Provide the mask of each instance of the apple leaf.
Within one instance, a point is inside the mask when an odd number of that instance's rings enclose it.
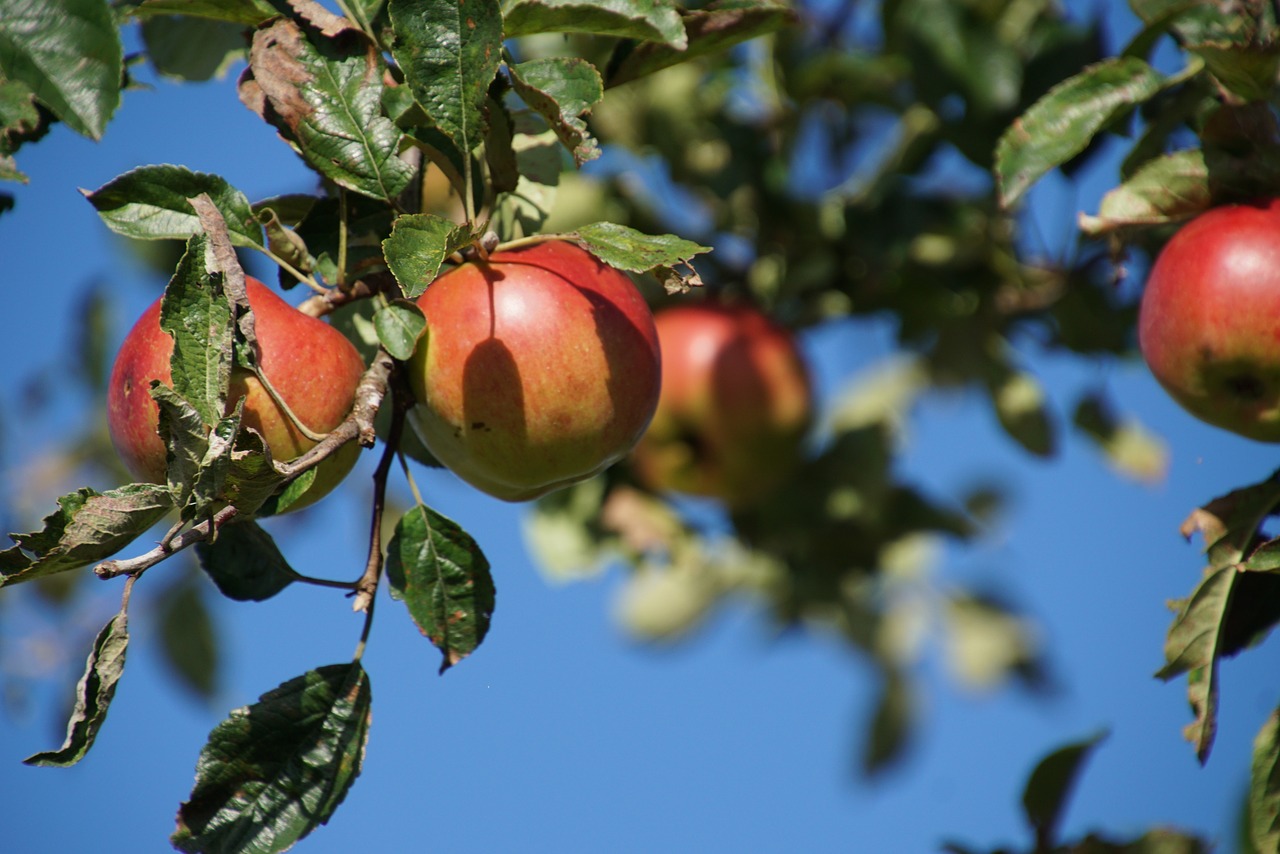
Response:
[[[433,214],[407,214],[397,218],[393,225],[391,235],[383,241],[383,248],[388,266],[407,298],[416,300],[435,279],[445,259],[470,243],[474,236],[472,231],[449,220]]]
[[[994,168],[999,187],[1000,203],[1007,208],[1016,203],[1026,190],[1045,174],[1084,151],[1097,133],[1133,108],[1157,94],[1165,84],[1165,78],[1140,58],[1123,56],[1108,59],[1091,66],[1053,88],[1033,105],[1004,132],[996,148]]]
[[[1100,393],[1088,393],[1078,401],[1073,416],[1073,423],[1085,435],[1095,442],[1114,469],[1138,480],[1152,483],[1162,481],[1168,469],[1169,454],[1167,445],[1160,437],[1151,433],[1135,420],[1120,418],[1115,414],[1109,401]]]
[[[862,751],[860,769],[863,775],[870,777],[884,770],[904,754],[914,730],[916,709],[910,682],[904,674],[895,668],[889,668],[883,673],[880,693]]]
[[[361,771],[370,720],[371,694],[368,677],[359,662],[320,667],[280,685],[251,705],[236,709],[212,731],[198,761],[196,782],[189,799],[178,809],[177,826],[169,841],[184,852],[282,852],[328,821]]]
[[[296,579],[297,575],[281,552],[268,532],[251,519],[224,525],[213,540],[197,543],[194,548],[201,567],[210,577],[223,595],[238,601],[263,601],[276,595]]]
[[[669,292],[681,291],[701,285],[701,281],[689,262],[695,255],[711,251],[711,247],[706,247],[673,235],[648,235],[625,226],[608,222],[600,222],[580,227],[575,234],[595,256],[610,266],[636,273],[653,272]],[[690,273],[682,273],[677,270],[678,265],[689,269]]]
[[[1008,435],[1028,452],[1041,457],[1048,457],[1054,455],[1057,445],[1057,429],[1046,403],[1046,395],[1042,386],[1034,376],[1026,372],[1009,369],[1001,371],[1001,375],[989,384],[988,390],[998,421]]]
[[[1024,814],[1035,833],[1035,839],[1055,840],[1069,798],[1085,762],[1107,735],[1103,732],[1083,740],[1060,748],[1043,757],[1028,777],[1022,796]]]
[[[280,14],[270,0],[142,0],[126,10],[135,17],[145,19],[159,15],[177,15],[221,21],[255,27]]]
[[[741,2],[726,0],[712,3],[702,9],[690,9],[683,12],[682,18],[688,41],[686,48],[653,41],[638,43],[627,41],[620,43],[608,66],[606,86],[613,87],[697,57],[719,53],[739,43],[776,31],[798,20],[795,11],[786,5],[770,2]]]
[[[225,412],[234,355],[235,322],[232,307],[222,285],[221,276],[211,276],[206,270],[206,249],[209,241],[202,233],[191,236],[187,248],[165,290],[161,305],[160,326],[174,340],[170,364],[173,391],[197,410],[205,425],[214,425]]]
[[[1255,739],[1252,760],[1248,815],[1250,833],[1255,851],[1261,852],[1280,850],[1280,709],[1273,711]]]
[[[340,186],[376,199],[394,200],[413,178],[413,166],[398,157],[402,134],[381,111],[383,64],[375,46],[360,34],[349,30],[334,38],[304,31],[295,21],[283,19],[255,32],[250,50],[250,67],[240,79],[241,100],[280,131],[297,149],[311,167]]]
[[[425,330],[426,326],[425,318],[421,310],[415,303],[405,300],[395,300],[379,308],[374,315],[373,322],[382,345],[393,358],[406,361],[413,355],[418,340]]]
[[[314,271],[314,260],[308,250],[305,240],[294,230],[285,226],[276,210],[269,206],[261,207],[255,206],[256,215],[266,232],[268,248],[272,253],[295,269],[305,274]],[[297,282],[291,276],[290,281]],[[282,270],[282,276],[287,272]]]
[[[1168,634],[1165,645],[1166,664],[1156,673],[1156,677],[1167,681],[1184,673],[1188,674],[1187,695],[1196,719],[1185,729],[1185,737],[1195,746],[1198,759],[1202,763],[1207,760],[1216,733],[1218,696],[1218,666],[1228,613],[1240,571],[1233,565],[1210,571],[1188,600],[1184,602]]]
[[[1088,236],[1099,237],[1127,228],[1162,224],[1182,220],[1208,209],[1213,201],[1209,186],[1209,177],[1203,151],[1187,150],[1154,158],[1143,165],[1128,180],[1104,194],[1097,215],[1079,215],[1079,228]]]
[[[442,652],[441,673],[475,651],[487,633],[495,603],[495,589],[488,562],[476,542],[453,521],[421,504],[403,514],[388,547],[386,570],[392,596],[404,601],[420,631]]]
[[[159,74],[182,81],[204,81],[224,77],[233,63],[243,58],[247,48],[243,24],[184,16],[154,16],[142,21],[141,33],[146,49],[146,55]]]
[[[95,140],[100,139],[110,118],[120,103],[120,89],[124,71],[123,50],[110,5],[104,0],[3,0],[0,4],[0,71],[6,77],[28,85],[39,101],[76,132]]]
[[[1242,561],[1255,544],[1259,528],[1267,517],[1275,513],[1280,505],[1280,469],[1263,481],[1220,496],[1192,512],[1180,527],[1180,532],[1189,539],[1197,532],[1202,535],[1211,568],[1217,568],[1233,565]]]
[[[47,113],[42,113],[37,107],[34,94],[30,88],[21,82],[8,80],[0,73],[0,180],[9,180],[27,183],[27,177],[19,171],[12,157],[25,143],[40,139],[48,132],[51,121]]]
[[[660,42],[681,50],[687,47],[688,41],[680,15],[674,6],[663,0],[507,0],[503,10],[503,24],[506,36],[511,37],[550,32],[559,33],[574,32]]]
[[[484,107],[488,90],[497,73],[502,55],[503,21],[497,0],[474,0],[461,4],[448,0],[390,0],[388,7],[394,38],[392,53],[403,72],[410,91],[433,125],[466,157],[483,140],[486,121]]]
[[[176,506],[185,512],[190,503],[202,462],[209,448],[209,429],[198,411],[184,398],[169,387],[154,380],[149,391],[159,410],[158,431],[166,446],[166,478]]]
[[[603,85],[598,70],[587,61],[579,58],[551,57],[520,63],[510,67],[512,85],[521,99],[544,118],[579,166],[600,156],[598,142],[591,136],[582,117],[603,97]]]
[[[156,484],[130,484],[102,493],[86,487],[58,498],[59,509],[43,519],[43,529],[37,532],[10,535],[16,545],[0,552],[0,587],[56,573],[80,568],[111,556],[147,530],[173,509],[172,494],[167,486]]]
[[[176,678],[199,697],[206,700],[212,700],[217,690],[219,664],[218,647],[214,624],[201,587],[191,581],[199,576],[189,576],[187,580],[172,585],[161,595],[158,609],[161,640],[160,650]]]
[[[127,237],[139,239],[186,239],[202,230],[199,218],[187,200],[202,193],[208,195],[224,217],[232,242],[241,246],[262,246],[262,231],[245,196],[218,175],[190,171],[183,166],[154,165],[137,168],[123,174],[94,191],[84,194],[110,229]]]
[[[80,761],[90,750],[105,719],[124,667],[129,638],[126,612],[122,609],[104,627],[97,636],[88,658],[85,672],[77,685],[75,706],[68,722],[66,737],[62,746],[56,750],[37,753],[23,760],[25,764],[35,766],[69,767]]]

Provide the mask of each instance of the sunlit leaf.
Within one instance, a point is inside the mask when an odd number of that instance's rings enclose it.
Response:
[[[678,49],[687,48],[688,41],[681,18],[675,7],[663,0],[509,0],[503,4],[505,34],[509,37],[546,32],[577,32],[661,42]]]
[[[654,272],[669,291],[682,289],[682,285],[696,285],[702,283],[695,272],[682,273],[675,268],[689,265],[690,259],[712,249],[672,235],[648,235],[626,226],[607,222],[599,222],[578,228],[575,233],[593,254],[609,266],[637,273]],[[667,281],[673,278],[678,282]]]
[[[10,535],[17,545],[0,552],[0,587],[59,572],[77,569],[110,557],[147,530],[174,508],[168,486],[156,484],[131,484],[102,493],[89,488],[82,488],[58,499],[59,509],[45,517],[41,531]]]
[[[177,827],[170,840],[177,849],[187,852],[283,852],[329,819],[361,771],[370,720],[371,694],[368,678],[359,662],[321,667],[274,688],[252,705],[237,709],[213,730],[197,764],[195,788],[178,810]]]
[[[603,97],[603,83],[594,66],[582,59],[557,57],[534,60],[510,67],[513,86],[524,102],[544,117],[578,166],[599,156],[598,143],[590,134],[582,117]]]
[[[392,357],[401,360],[407,360],[413,355],[419,338],[426,330],[426,320],[421,310],[415,303],[404,300],[395,300],[377,309],[373,321],[382,345]]]
[[[398,157],[402,134],[381,111],[383,65],[375,45],[350,31],[333,38],[306,32],[294,21],[283,19],[255,32],[250,52],[250,68],[240,81],[241,99],[291,140],[311,167],[343,187],[376,199],[393,200],[413,178],[413,166]]]
[[[208,194],[224,217],[232,241],[237,245],[262,246],[262,231],[245,196],[218,175],[195,172],[181,166],[155,165],[139,167],[121,175],[86,196],[109,228],[125,236],[140,239],[186,239],[202,230],[198,216],[188,200],[203,193]]]
[[[398,217],[394,222],[391,235],[383,242],[383,250],[389,267],[407,298],[416,300],[435,279],[445,259],[470,243],[473,236],[472,231],[434,214],[410,214]]]
[[[796,12],[789,6],[768,2],[718,2],[699,9],[688,9],[681,15],[687,35],[687,46],[683,48],[675,45],[654,41],[635,43],[624,42],[609,64],[607,86],[616,86],[682,62],[724,51],[736,44],[776,31],[796,21]]]
[[[1143,61],[1134,57],[1115,57],[1094,65],[1055,87],[1028,109],[1002,136],[995,153],[995,167],[1002,205],[1012,206],[1032,184],[1045,174],[1085,150],[1096,133],[1137,105],[1154,96],[1164,86],[1164,77]]]
[[[446,0],[390,0],[388,7],[394,34],[392,52],[404,73],[406,83],[434,126],[445,135],[464,156],[477,147],[484,137],[486,93],[498,70],[502,54],[503,22],[497,0],[475,0],[462,4]]]
[[[100,138],[119,103],[123,72],[123,50],[111,10],[106,0],[0,0],[0,69],[5,77],[26,84],[55,115],[78,133],[96,140]]]

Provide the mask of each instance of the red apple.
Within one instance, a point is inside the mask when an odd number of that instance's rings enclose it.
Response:
[[[563,241],[550,241],[492,254],[488,260],[467,262],[438,277],[418,300],[428,328],[409,364],[411,384],[419,402],[409,419],[432,454],[462,479],[486,493],[508,501],[528,500],[593,476],[625,455],[647,426],[657,403],[660,379],[660,353],[650,310],[630,279],[575,244]]]
[[[297,418],[314,433],[325,433],[337,427],[349,413],[364,364],[354,346],[339,332],[321,320],[299,312],[256,279],[246,278],[246,288],[261,354],[261,369]],[[170,358],[174,339],[160,327],[160,299],[147,309],[127,335],[114,364],[108,387],[108,422],[112,441],[129,471],[141,481],[164,483],[166,476],[166,448],[158,432],[159,408],[148,391],[152,379],[171,384]],[[275,460],[292,460],[317,444],[297,430],[256,377],[240,368],[233,368],[228,391],[228,412],[242,396],[245,400],[242,425],[260,433]],[[318,466],[315,480],[305,495],[287,509],[296,509],[318,500],[340,482],[354,465],[359,448],[351,442]]]
[[[1153,374],[1169,394],[1190,413],[1208,423],[1259,441],[1280,442],[1280,199],[1263,203],[1221,206],[1199,216],[1180,229],[1163,248],[1149,274],[1140,308],[1138,327],[1140,349]]]
[[[706,302],[679,306],[660,311],[655,319],[663,354],[662,392],[657,412],[633,455],[633,471],[651,489],[714,497],[737,509],[753,503],[779,484],[797,463],[812,416],[812,393],[806,367],[792,335],[760,311],[746,306]]]

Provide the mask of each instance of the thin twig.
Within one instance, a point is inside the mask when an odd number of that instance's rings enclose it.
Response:
[[[364,611],[371,615],[373,602],[383,569],[382,527],[385,505],[387,482],[391,466],[396,457],[410,398],[405,394],[392,391],[393,405],[391,425],[384,450],[373,476],[374,482],[373,507],[371,517],[369,553],[364,573],[356,585],[356,595],[352,606],[354,611]],[[361,650],[364,641],[362,637]]]
[[[209,539],[223,526],[238,514],[238,509],[229,504],[212,516],[158,545],[149,551],[133,558],[108,560],[98,564],[93,570],[100,579],[108,579],[124,575],[136,576],[158,563],[179,552],[195,544]]]

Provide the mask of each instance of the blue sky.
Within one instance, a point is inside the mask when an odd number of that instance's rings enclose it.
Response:
[[[903,764],[872,784],[857,779],[852,757],[877,689],[868,665],[822,635],[775,635],[750,604],[727,607],[684,644],[656,650],[629,642],[611,616],[622,575],[564,587],[544,580],[523,552],[520,509],[478,494],[444,472],[419,473],[430,502],[477,537],[494,567],[499,599],[493,629],[478,654],[439,678],[436,654],[397,604],[383,596],[366,661],[373,687],[373,725],[363,774],[332,822],[297,847],[305,852],[374,851],[934,851],[948,838],[979,848],[1028,844],[1017,806],[1024,777],[1041,753],[1104,728],[1111,733],[1088,767],[1068,815],[1067,831],[1135,835],[1153,824],[1179,824],[1230,844],[1254,735],[1276,703],[1276,649],[1267,645],[1225,665],[1220,734],[1208,767],[1200,768],[1180,732],[1189,719],[1183,686],[1156,681],[1170,600],[1188,594],[1199,575],[1200,554],[1176,532],[1187,511],[1222,492],[1267,476],[1278,463],[1274,449],[1201,426],[1166,398],[1140,365],[1035,360],[1032,365],[1060,405],[1082,388],[1103,383],[1123,408],[1163,434],[1171,451],[1168,477],[1159,486],[1138,485],[1111,473],[1093,447],[1071,435],[1054,461],[1031,460],[1003,438],[981,399],[960,395],[928,400],[913,415],[902,470],[942,495],[983,480],[1007,478],[1017,500],[996,534],[980,548],[948,552],[938,572],[943,583],[1001,585],[1041,623],[1060,691],[1044,700],[1013,691],[974,695],[954,685],[935,653],[917,667],[924,707],[919,739]],[[239,104],[229,81],[129,92],[103,143],[93,145],[60,127],[17,158],[31,184],[12,188],[18,207],[0,217],[0,253],[7,263],[8,332],[0,338],[0,490],[19,492],[33,459],[79,424],[73,393],[53,379],[68,361],[76,306],[90,283],[102,283],[117,301],[116,338],[162,285],[128,260],[76,188],[93,189],[135,165],[170,162],[222,175],[253,199],[309,188],[309,175],[266,126]],[[340,594],[296,586],[265,604],[220,603],[215,615],[224,643],[225,681],[215,702],[207,706],[174,689],[158,653],[157,624],[142,607],[133,614],[130,661],[106,726],[88,759],[70,770],[26,768],[21,758],[60,743],[65,684],[40,684],[27,710],[0,712],[0,816],[8,851],[24,854],[161,851],[207,733],[228,711],[309,668],[350,659],[361,625]],[[274,531],[296,568],[309,574],[348,577],[361,565],[367,524],[357,488]],[[805,343],[825,400],[851,375],[890,353],[890,337],[879,324],[849,322],[813,333]],[[1101,172],[1080,197],[1065,198],[1051,183],[1034,197],[1040,229],[1063,238],[1111,175]],[[68,679],[78,675],[90,637],[115,608],[119,586],[102,584],[65,637]],[[0,602],[3,638],[49,628],[39,601],[18,587]],[[54,407],[27,410],[19,383],[46,368]],[[139,597],[166,584],[164,564],[138,583]],[[11,643],[0,650],[8,665],[22,657]],[[354,477],[367,479],[374,460],[367,458]]]

